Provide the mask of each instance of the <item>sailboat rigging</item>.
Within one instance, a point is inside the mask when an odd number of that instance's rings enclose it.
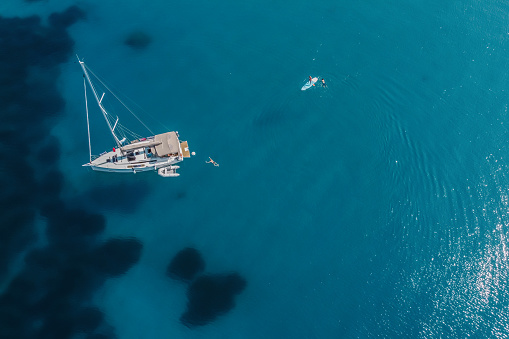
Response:
[[[89,153],[89,162],[83,165],[98,171],[122,173],[134,173],[153,170],[163,177],[175,177],[180,175],[175,171],[180,167],[175,165],[191,155],[187,141],[180,141],[178,131],[170,131],[155,135],[108,87],[90,69],[82,60],[77,57],[83,71],[84,79],[85,105],[86,110]],[[87,83],[104,118],[116,145],[111,151],[106,151],[97,156],[92,155],[90,132],[89,110],[87,94]],[[108,91],[150,132],[152,136],[144,137],[128,129],[119,122],[119,117],[113,115],[104,107],[103,102],[105,92],[99,95],[98,89],[92,80],[91,75]]]

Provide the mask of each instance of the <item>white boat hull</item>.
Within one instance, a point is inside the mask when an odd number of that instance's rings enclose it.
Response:
[[[128,157],[125,153],[123,154],[118,148],[115,151],[105,152],[90,163],[83,165],[90,167],[95,171],[119,173],[133,173],[158,170],[158,169],[170,166],[182,161],[182,157],[177,156],[173,157],[158,157],[154,155],[148,157],[144,149],[135,150],[133,157]]]

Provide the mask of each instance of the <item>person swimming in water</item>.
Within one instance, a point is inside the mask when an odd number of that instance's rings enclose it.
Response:
[[[212,159],[210,158],[212,157],[209,157],[210,161],[206,161],[206,163],[210,163],[217,167],[219,167],[219,164],[217,163]]]
[[[325,82],[324,78],[321,79],[322,85],[323,87],[327,87],[326,83]]]

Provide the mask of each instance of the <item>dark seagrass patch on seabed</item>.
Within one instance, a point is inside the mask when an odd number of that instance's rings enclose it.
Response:
[[[188,302],[186,311],[182,315],[180,319],[181,323],[190,328],[205,325],[213,321],[219,316],[225,314],[235,307],[235,297],[243,291],[247,284],[245,279],[235,272],[224,274],[209,274],[199,275],[205,270],[205,262],[199,251],[191,247],[187,247],[177,253],[170,263],[167,268],[167,275],[172,278],[189,284],[187,291]]]
[[[58,140],[50,135],[53,120],[62,112],[64,101],[56,86],[60,64],[68,61],[72,55],[74,42],[67,33],[67,28],[86,15],[75,5],[62,12],[50,14],[47,27],[38,16],[23,18],[0,18],[0,131],[0,150],[9,154],[8,160],[0,161],[0,186],[0,277],[7,278],[12,264],[21,254],[25,252],[24,264],[0,293],[0,337],[5,338],[73,338],[84,336],[91,338],[115,338],[114,330],[107,324],[101,311],[89,303],[94,293],[108,278],[123,274],[140,259],[142,244],[136,239],[115,238],[101,242],[99,237],[107,224],[103,215],[89,212],[75,204],[71,208],[60,196],[66,180],[58,167],[60,152]],[[38,235],[34,226],[36,215],[40,215],[46,222],[45,246],[30,250]]]
[[[180,319],[182,323],[188,327],[202,326],[207,324],[234,308],[235,304],[235,296],[241,293],[245,289],[247,282],[237,273],[232,273],[228,274],[222,274],[206,275],[198,277],[188,288],[187,294],[188,298],[187,309]]]
[[[174,279],[179,280],[186,282],[190,282],[196,275],[202,272],[205,268],[205,263],[200,253],[196,249],[188,247],[178,252],[172,260],[168,266],[167,271],[168,276]]]
[[[134,49],[139,49],[137,50],[145,49],[152,42],[152,38],[146,33],[141,31],[136,31],[131,33],[130,33],[124,41],[125,45],[126,45]]]

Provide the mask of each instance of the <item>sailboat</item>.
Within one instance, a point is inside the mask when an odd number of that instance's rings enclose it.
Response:
[[[181,168],[176,164],[191,156],[187,141],[181,141],[177,131],[168,131],[164,133],[145,137],[133,132],[122,125],[119,121],[119,117],[109,112],[102,103],[106,93],[99,94],[97,84],[92,81],[91,76],[97,81],[108,91],[142,124],[152,133],[148,127],[140,120],[132,110],[128,108],[118,96],[114,94],[102,80],[94,74],[90,68],[77,56],[80,65],[83,71],[84,79],[85,102],[87,123],[89,150],[89,162],[83,165],[91,168],[96,171],[123,173],[133,173],[149,171],[157,171],[161,177],[178,177],[177,169]],[[106,151],[98,155],[92,155],[87,91],[87,83],[92,91],[97,104],[113,137],[115,143],[111,151]]]

